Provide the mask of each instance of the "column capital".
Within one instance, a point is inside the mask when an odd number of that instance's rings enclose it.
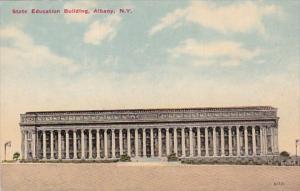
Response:
[[[147,130],[144,128],[141,130],[144,132]]]
[[[97,128],[96,131],[98,133],[100,129]]]
[[[111,129],[112,132],[115,132],[115,129]]]

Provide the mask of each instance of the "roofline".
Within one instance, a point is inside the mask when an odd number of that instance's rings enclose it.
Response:
[[[174,111],[179,110],[177,111],[186,110],[205,110],[203,111],[212,110],[223,110],[238,109],[242,109],[269,110],[277,110],[277,108],[270,106],[236,106],[232,107],[199,107],[179,108],[158,108],[138,109],[113,109],[93,110],[71,110],[51,111],[34,111],[24,113],[27,114],[48,113],[64,113],[69,112],[69,113],[88,112],[125,112],[144,111],[168,111],[172,110]]]

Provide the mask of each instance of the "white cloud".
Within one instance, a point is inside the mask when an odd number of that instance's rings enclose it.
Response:
[[[178,46],[174,48],[169,50],[171,57],[176,59],[181,56],[189,56],[194,58],[193,65],[204,65],[219,64],[223,66],[236,66],[241,64],[241,62],[253,59],[261,53],[261,49],[256,49],[252,50],[244,48],[240,43],[233,41],[220,41],[205,43],[200,43],[193,39],[187,39],[179,44]]]
[[[74,2],[69,2],[65,3],[64,8],[65,9],[78,9],[87,10],[92,9],[97,7],[97,3],[92,1],[76,1]],[[91,14],[64,14],[64,17],[66,21],[70,23],[75,22],[79,23],[88,21],[91,16]]]
[[[90,26],[88,30],[84,35],[84,42],[89,44],[98,45],[103,41],[107,39],[108,40],[112,40],[115,36],[117,32],[117,27],[121,20],[121,17],[119,16],[109,16],[102,22],[98,21],[94,21]]]
[[[119,61],[119,57],[111,55],[107,56],[107,57],[103,62],[104,65],[113,66],[118,65]]]
[[[163,17],[157,25],[153,26],[149,32],[150,36],[168,27],[176,27],[184,22],[193,23],[203,27],[210,28],[222,33],[235,32],[243,33],[251,31],[257,31],[262,34],[266,33],[265,32],[265,27],[263,21],[263,16],[278,15],[282,14],[278,6],[272,5],[263,5],[263,4],[250,1],[222,6],[216,5],[216,3],[210,3],[202,1],[195,1],[197,2],[192,2],[189,6],[183,9],[178,9],[170,13]]]
[[[10,66],[17,69],[17,68],[29,66],[36,67],[51,65],[58,65],[67,67],[68,71],[73,71],[76,67],[71,59],[64,57],[58,55],[52,52],[47,46],[35,44],[31,38],[25,33],[21,29],[14,27],[4,27],[0,29],[0,34],[1,34],[0,38],[4,41],[6,40],[11,45],[7,46],[2,45],[0,48],[1,55],[1,63],[7,66]]]

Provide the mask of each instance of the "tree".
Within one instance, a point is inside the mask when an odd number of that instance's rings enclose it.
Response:
[[[20,153],[19,152],[15,152],[13,155],[13,160],[18,160],[20,156]]]
[[[282,151],[280,154],[280,156],[285,157],[289,157],[291,155],[286,151]]]

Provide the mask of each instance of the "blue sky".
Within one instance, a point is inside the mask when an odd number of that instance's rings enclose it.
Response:
[[[1,86],[1,142],[8,140],[15,140],[13,150],[19,150],[19,131],[18,122],[20,113],[33,110],[107,109],[112,108],[198,107],[205,106],[260,105],[271,105],[279,108],[281,150],[294,151],[294,140],[300,136],[300,107],[299,23],[299,1],[283,1],[163,1],[116,1],[82,2],[78,1],[42,2],[2,2],[0,22]],[[13,8],[27,9],[30,13],[32,8],[47,9],[61,9],[66,8],[87,8],[91,10],[95,8],[109,9],[130,8],[134,11],[130,14],[96,15],[92,14],[86,15],[16,15],[10,14]]]

